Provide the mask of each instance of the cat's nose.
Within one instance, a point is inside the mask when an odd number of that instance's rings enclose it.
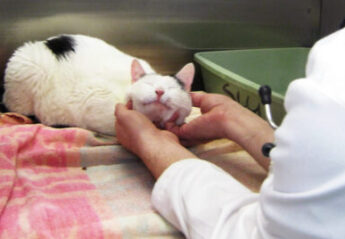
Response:
[[[156,90],[155,91],[156,95],[159,97],[163,95],[165,93],[164,90],[158,89]]]

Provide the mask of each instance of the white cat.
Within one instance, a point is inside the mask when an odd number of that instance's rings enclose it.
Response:
[[[114,122],[114,111],[116,103],[125,103],[130,100],[132,101],[133,109],[142,112],[154,122],[162,126],[177,112],[179,116],[175,123],[182,124],[186,116],[190,113],[192,105],[189,93],[194,75],[194,66],[191,62],[185,66],[174,76],[163,76],[156,73],[147,62],[141,59],[137,59],[120,51],[114,47],[99,39],[81,35],[59,35],[43,41],[29,42],[18,48],[8,62],[5,72],[5,90],[3,98],[3,102],[9,110],[27,115],[34,115],[45,125],[62,125],[77,126],[110,135],[115,135]]]

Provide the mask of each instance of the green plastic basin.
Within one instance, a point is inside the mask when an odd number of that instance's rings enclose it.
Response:
[[[248,108],[262,117],[265,118],[264,108],[258,94],[258,90],[261,85],[269,85],[272,90],[272,102],[271,107],[274,121],[278,124],[280,124],[285,114],[283,103],[285,93],[290,82],[295,79],[305,77],[305,65],[310,48],[277,48],[275,49],[261,49],[239,50],[217,51],[196,53],[194,57],[196,62],[201,66],[201,71],[204,85],[206,92],[219,93],[227,95],[231,97],[242,105]]]

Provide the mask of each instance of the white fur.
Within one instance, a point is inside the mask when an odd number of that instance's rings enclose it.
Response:
[[[10,111],[21,113],[27,115],[34,115],[43,123],[47,125],[54,125],[58,124],[82,127],[102,133],[111,135],[115,135],[114,122],[114,108],[117,103],[125,103],[127,93],[133,101],[134,109],[150,114],[155,114],[154,118],[149,116],[152,120],[166,120],[175,112],[169,111],[157,110],[164,115],[158,116],[152,110],[152,106],[141,108],[141,104],[138,99],[150,100],[155,91],[148,88],[145,84],[164,88],[167,94],[161,99],[172,104],[175,111],[182,105],[184,106],[179,110],[180,116],[177,123],[182,123],[185,116],[189,114],[191,106],[190,99],[187,93],[175,88],[179,84],[174,85],[174,79],[154,74],[147,74],[143,79],[142,83],[136,82],[131,89],[131,64],[135,58],[122,52],[110,45],[99,39],[81,35],[69,35],[75,39],[75,50],[59,61],[54,54],[46,47],[43,41],[25,43],[22,47],[18,48],[8,62],[5,74],[5,90],[3,101]],[[149,64],[143,60],[139,60],[140,64],[146,73],[155,73]]]

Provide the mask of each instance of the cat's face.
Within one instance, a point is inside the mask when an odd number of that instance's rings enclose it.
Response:
[[[191,100],[189,94],[189,92],[194,75],[194,68],[193,64],[188,64],[177,73],[175,77],[171,76],[164,76],[156,74],[145,74],[138,61],[134,60],[132,66],[132,81],[133,83],[128,95],[128,100],[132,101],[133,108],[144,114],[154,122],[159,124],[161,126],[174,115],[176,111],[180,116],[178,124],[182,123],[184,119],[189,113],[191,109]]]

